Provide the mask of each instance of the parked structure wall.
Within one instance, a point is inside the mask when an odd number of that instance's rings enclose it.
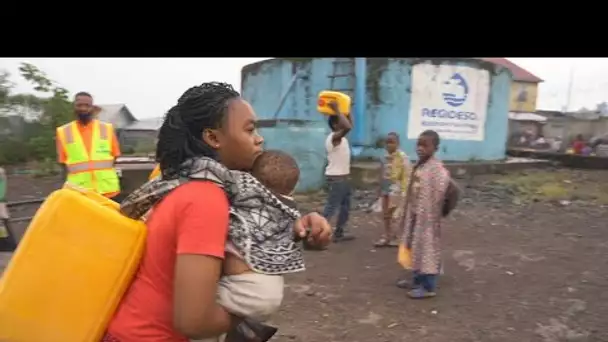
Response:
[[[267,120],[310,122],[317,130],[302,140],[289,141],[289,136],[265,130],[268,145],[279,146],[296,156],[299,161],[306,157],[298,155],[296,144],[308,144],[318,146],[315,155],[325,155],[324,145],[317,142],[325,140],[328,130],[323,128],[327,119],[316,111],[317,96],[320,91],[330,89],[344,89],[355,85],[353,114],[355,128],[349,136],[355,158],[370,158],[376,160],[383,155],[382,141],[388,132],[397,132],[401,138],[401,147],[408,155],[415,156],[416,136],[424,129],[434,129],[441,132],[442,140],[439,157],[447,161],[488,160],[499,160],[505,158],[512,75],[507,69],[488,62],[475,59],[401,59],[371,58],[354,61],[350,65],[343,63],[337,64],[335,58],[295,59],[272,59],[245,66],[242,71],[242,96],[251,103],[260,119]],[[311,169],[322,169],[325,162],[324,158],[316,158]],[[332,88],[330,75],[345,74],[352,77],[335,77]],[[452,125],[452,122],[466,123],[468,119],[471,127]],[[463,79],[466,84],[466,95],[463,89]],[[285,130],[287,123],[276,130]]]

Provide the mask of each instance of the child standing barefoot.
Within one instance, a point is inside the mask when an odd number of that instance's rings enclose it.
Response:
[[[450,175],[442,162],[436,159],[434,155],[438,148],[440,140],[436,131],[428,130],[420,134],[416,150],[419,159],[412,172],[411,183],[408,187],[404,219],[403,224],[404,230],[404,237],[407,248],[411,250],[411,260],[414,278],[412,288],[408,293],[409,298],[417,299],[433,297],[436,295],[436,282],[441,269],[441,248],[440,244],[441,222],[446,195],[450,182]]]
[[[380,176],[380,184],[379,195],[382,205],[382,211],[384,223],[384,233],[381,237],[375,244],[376,247],[397,247],[398,243],[396,235],[392,229],[392,223],[393,219],[396,215],[396,209],[403,206],[403,201],[407,186],[407,181],[410,170],[410,164],[407,155],[399,149],[399,134],[392,132],[387,135],[385,144],[386,154],[383,159]]]

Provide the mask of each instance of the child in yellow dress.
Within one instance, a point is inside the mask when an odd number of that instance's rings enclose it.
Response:
[[[400,210],[403,206],[403,202],[407,188],[407,184],[410,171],[410,163],[407,155],[403,151],[399,149],[399,134],[392,132],[387,135],[385,143],[386,153],[382,161],[379,195],[382,205],[382,210],[384,225],[384,233],[381,237],[375,244],[376,247],[398,247],[399,243],[397,237],[392,228],[392,223],[393,219],[401,215]]]

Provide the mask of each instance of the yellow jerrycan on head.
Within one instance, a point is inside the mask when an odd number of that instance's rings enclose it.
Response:
[[[101,340],[109,322],[138,267],[145,246],[146,228],[143,222],[130,219],[120,213],[118,204],[93,191],[67,186],[52,193],[38,210],[0,280],[0,341],[21,342],[97,342]]]
[[[348,95],[340,92],[334,91],[330,91],[326,90],[320,92],[318,96],[318,101],[317,110],[321,113],[327,115],[333,115],[337,114],[327,105],[333,101],[337,102],[339,111],[346,116],[350,115],[351,107],[351,97]]]

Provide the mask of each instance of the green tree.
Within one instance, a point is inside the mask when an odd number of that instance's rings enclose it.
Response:
[[[72,105],[68,97],[69,92],[47,76],[48,75],[32,64],[23,62],[19,69],[22,77],[34,85],[34,90],[42,94],[42,96],[24,96],[18,100],[22,103],[26,100],[29,108],[33,109],[40,110],[39,124],[39,132],[27,141],[32,157],[39,160],[54,158],[55,154],[55,129],[71,120]]]
[[[34,85],[34,90],[47,96],[42,97],[36,96],[26,99],[31,101],[29,106],[38,106],[42,111],[41,116],[39,120],[42,124],[47,125],[54,131],[55,128],[72,120],[72,105],[68,97],[69,92],[52,80],[42,71],[32,64],[28,63],[22,63],[19,69],[22,77]],[[36,99],[42,99],[39,103]]]
[[[33,94],[13,94],[12,91],[14,84],[10,80],[10,73],[4,70],[0,70],[0,105],[1,113],[5,114],[9,111],[13,111],[13,113],[19,113],[19,106],[23,108],[26,107],[31,110],[37,111],[41,111],[45,100]]]
[[[10,74],[3,69],[0,73],[0,165],[17,163],[26,161],[28,157],[28,152],[21,135],[15,134],[12,124],[16,121],[19,122],[19,120],[8,116],[8,114],[14,114],[14,104],[16,100],[11,92],[14,85],[10,80]]]
[[[10,81],[10,74],[5,71],[0,71],[0,116],[7,113],[18,114],[29,121],[25,123],[24,134],[18,138],[13,134],[8,135],[0,144],[0,164],[7,164],[32,160],[42,160],[51,161],[55,159],[55,128],[72,120],[72,105],[68,97],[68,91],[49,78],[47,74],[32,64],[23,62],[19,68],[20,75],[34,86],[35,94],[12,94],[13,85]],[[32,117],[23,114],[27,112],[36,114]]]
[[[12,84],[9,79],[10,78],[10,74],[6,71],[2,70],[1,72],[0,70],[0,107],[4,108],[4,107],[9,101],[10,92],[12,87]]]

